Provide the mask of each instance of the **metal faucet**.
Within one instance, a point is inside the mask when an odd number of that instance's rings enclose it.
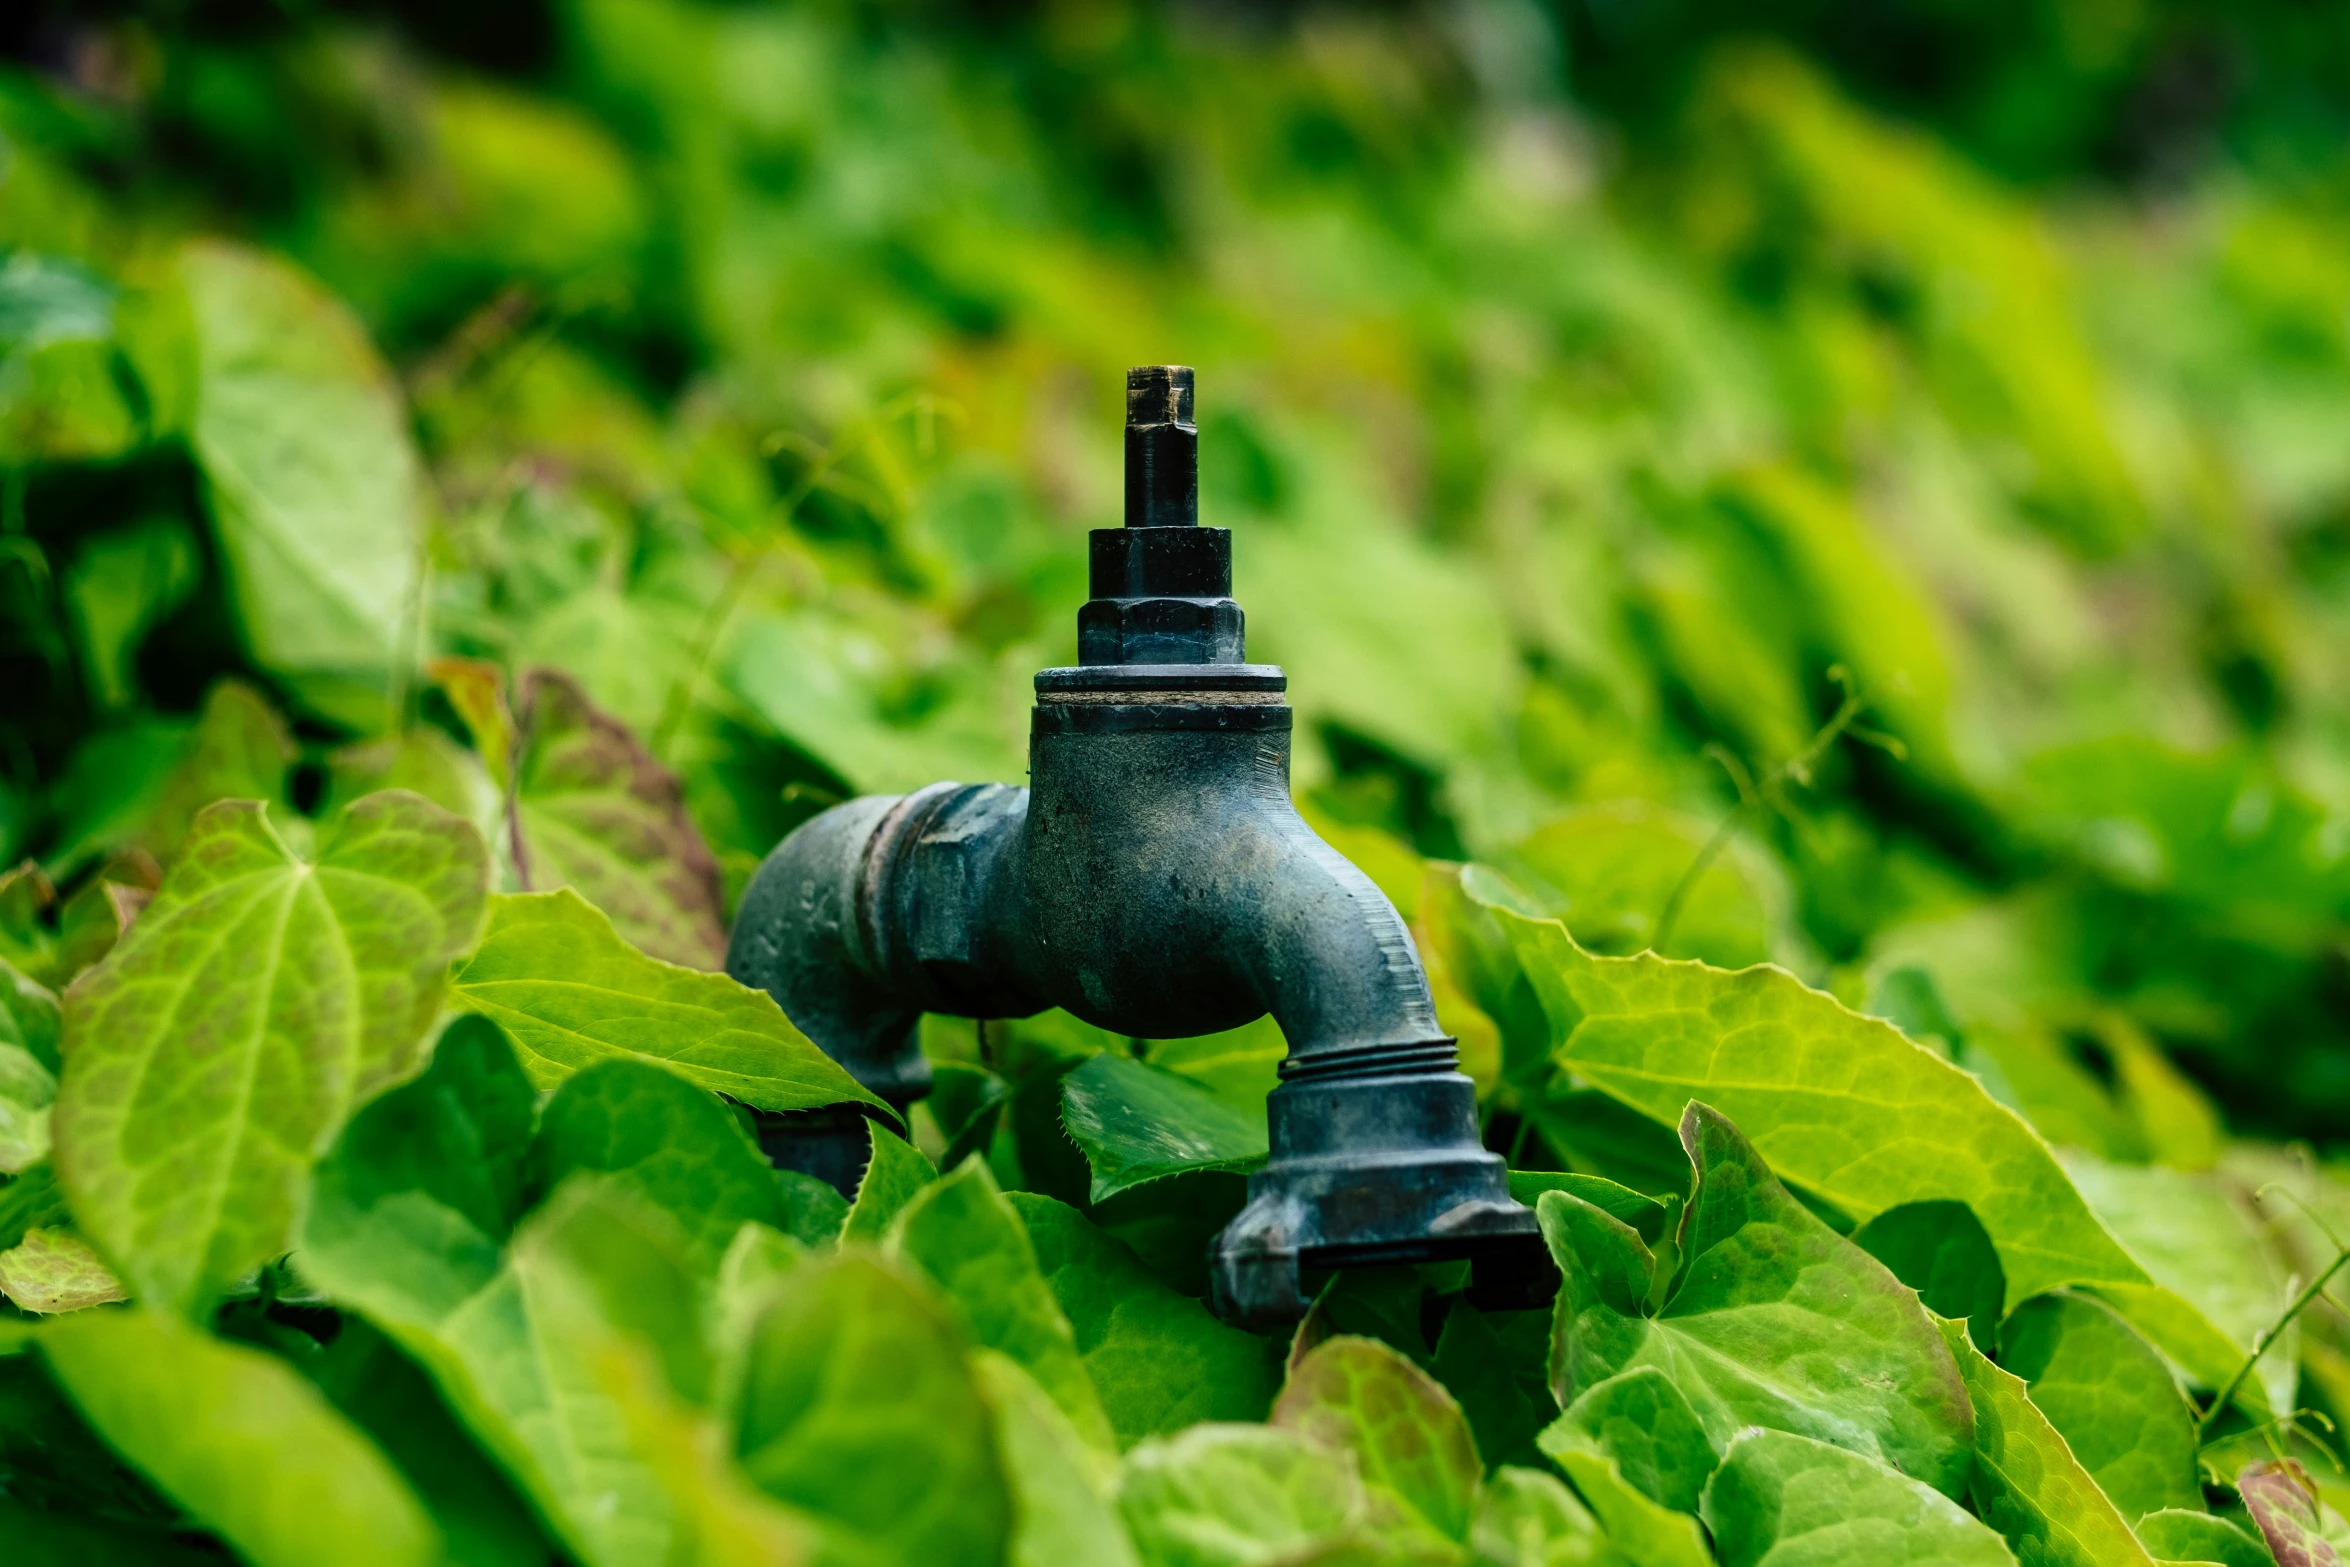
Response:
[[[915,1037],[922,1012],[1008,1019],[1057,1006],[1114,1033],[1164,1039],[1227,1030],[1271,1012],[1290,1046],[1268,1104],[1270,1159],[1250,1178],[1248,1203],[1213,1243],[1213,1305],[1229,1319],[1270,1327],[1306,1313],[1301,1269],[1474,1258],[1472,1297],[1491,1305],[1537,1304],[1555,1285],[1531,1211],[1509,1197],[1503,1160],[1480,1145],[1473,1087],[1440,1025],[1410,932],[1389,899],[1301,820],[1288,792],[1292,716],[1280,668],[1244,662],[1244,615],[1230,595],[1230,531],[1199,526],[1192,369],[1153,365],[1128,372],[1124,526],[1090,534],[1091,598],[1079,612],[1080,665],[1037,674],[1028,787],[939,783],[902,796],[855,798],[800,825],[767,858],[743,897],[727,970],[772,994],[795,1024],[874,1092],[902,1108],[929,1091],[929,1069]],[[769,1157],[853,1190],[870,1144],[858,1118],[820,1113],[763,1120]]]

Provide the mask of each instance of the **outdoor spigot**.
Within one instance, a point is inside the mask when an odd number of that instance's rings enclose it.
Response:
[[[924,1011],[982,1018],[1023,1017],[1054,1005],[1115,1033],[1176,1038],[1235,1028],[1270,1011],[1290,1046],[1267,1106],[1270,1158],[1250,1179],[1248,1203],[1215,1241],[1211,1269],[1218,1312],[1259,1326],[1294,1321],[1307,1310],[1300,1269],[1474,1258],[1475,1296],[1494,1306],[1538,1304],[1556,1285],[1530,1211],[1509,1197],[1503,1161],[1479,1143],[1474,1090],[1439,1024],[1410,932],[1387,897],[1301,820],[1288,793],[1292,717],[1280,668],[1244,663],[1244,616],[1230,593],[1230,531],[1199,526],[1192,370],[1156,365],[1128,372],[1125,526],[1090,534],[1091,598],[1079,612],[1080,664],[1037,674],[1028,786],[936,784],[905,796],[857,798],[802,824],[765,861],[741,903],[727,968],[740,981],[767,989],[799,1028],[879,1095],[902,1108],[929,1090],[915,1029]],[[868,1143],[854,1116],[764,1116],[761,1137],[772,1158],[853,1191]]]

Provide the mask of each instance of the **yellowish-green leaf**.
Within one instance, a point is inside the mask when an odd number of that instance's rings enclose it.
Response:
[[[2010,1305],[2067,1283],[2144,1283],[2147,1275],[2097,1220],[2038,1135],[1969,1076],[1883,1021],[1858,1014],[1774,967],[1735,972],[1653,957],[1597,958],[1578,949],[1561,925],[1497,911],[1549,1016],[1556,1062],[1656,1120],[1672,1124],[1692,1098],[1714,1105],[1738,1125],[1779,1175],[1819,1193],[1859,1222],[1900,1204],[1948,1198],[1972,1208],[2000,1253]]]
[[[63,1313],[121,1301],[126,1298],[122,1285],[89,1247],[67,1228],[29,1228],[18,1245],[0,1254],[0,1292],[24,1311],[45,1314]]]
[[[1959,1365],[1976,1417],[1976,1465],[1969,1493],[1978,1515],[2003,1535],[2023,1567],[2152,1567],[2152,1560],[2114,1506],[2080,1464],[2065,1441],[2033,1403],[2022,1380],[1992,1364],[1974,1347],[1963,1324],[1941,1319],[1939,1326]]]
[[[624,941],[608,919],[569,889],[546,893],[494,897],[484,939],[453,981],[458,1000],[502,1025],[517,1045],[524,1067],[541,1088],[553,1088],[573,1073],[599,1061],[627,1058],[653,1062],[755,1108],[781,1111],[860,1101],[894,1114],[792,1026],[771,997],[722,975],[688,969],[647,956]]]
[[[476,829],[418,797],[395,790],[358,801],[329,831],[314,862],[296,857],[254,802],[225,802],[204,811],[156,900],[107,960],[80,978],[66,995],[67,1066],[53,1113],[56,1171],[81,1226],[139,1298],[159,1306],[197,1310],[240,1274],[287,1250],[313,1162],[326,1149],[355,1102],[407,1071],[423,1033],[442,1003],[445,970],[479,930],[488,876],[487,851]]]
[[[290,1366],[258,1350],[217,1340],[163,1313],[121,1308],[59,1318],[42,1330],[40,1346],[54,1373],[96,1430],[177,1502],[232,1544],[255,1567],[313,1567],[329,1561],[354,1567],[430,1567],[441,1560],[441,1539],[428,1514],[393,1465]]]
[[[178,267],[196,333],[197,389],[191,436],[246,640],[258,662],[290,680],[309,705],[363,730],[381,728],[421,565],[421,475],[400,393],[357,322],[340,302],[282,261],[223,242],[199,241],[183,250]]]

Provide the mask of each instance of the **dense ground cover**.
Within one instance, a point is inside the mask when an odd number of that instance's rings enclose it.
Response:
[[[37,1561],[1315,1563],[2339,1562],[2350,1495],[2334,1419],[2350,1417],[2350,1020],[2342,917],[2350,903],[2350,233],[2335,169],[2276,151],[2291,95],[2242,143],[2143,185],[2001,183],[2079,162],[1960,93],[1889,121],[1837,49],[1682,39],[1670,94],[1632,67],[1578,106],[1560,86],[1591,28],[1502,3],[1370,18],[1052,11],[990,28],[879,11],[574,0],[529,60],[437,55],[450,27],[177,13],[62,29],[0,91],[0,979],[0,1538]],[[855,1201],[764,1167],[733,1105],[785,1110],[860,1097],[767,1000],[715,973],[748,871],[790,825],[848,793],[1022,776],[1030,673],[1073,658],[1085,528],[1116,519],[1119,373],[1161,358],[1198,365],[1207,520],[1230,526],[1253,655],[1290,671],[1301,804],[1410,919],[1487,1120],[1566,1277],[1555,1312],[1480,1313],[1455,1267],[1349,1272],[1281,1343],[1209,1316],[1202,1253],[1261,1154],[1278,1033],[1129,1041],[1068,1017],[924,1024],[939,1092],[876,1144]]]

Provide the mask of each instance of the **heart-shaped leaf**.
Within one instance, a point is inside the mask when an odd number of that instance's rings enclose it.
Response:
[[[1655,1366],[1680,1390],[1717,1449],[1747,1425],[1804,1434],[1878,1458],[1950,1495],[1963,1490],[1971,1464],[1972,1413],[1951,1356],[1912,1292],[1790,1196],[1729,1121],[1706,1106],[1691,1104],[1681,1123],[1682,1142],[1697,1173],[1696,1190],[1680,1225],[1681,1277],[1653,1316],[1647,1311],[1654,1262],[1633,1230],[1567,1192],[1544,1193],[1537,1214],[1566,1277],[1558,1307],[1551,1377],[1562,1404],[1606,1378],[1640,1366]]]
[[[57,1172],[80,1223],[140,1299],[189,1311],[202,1307],[239,1275],[288,1249],[312,1163],[326,1149],[354,1103],[407,1070],[420,1037],[442,1002],[446,967],[479,930],[488,876],[487,850],[475,828],[413,794],[391,791],[362,799],[326,832],[315,862],[296,857],[253,802],[222,802],[201,814],[163,888],[120,947],[73,985],[66,998],[67,1065],[53,1114]]]

